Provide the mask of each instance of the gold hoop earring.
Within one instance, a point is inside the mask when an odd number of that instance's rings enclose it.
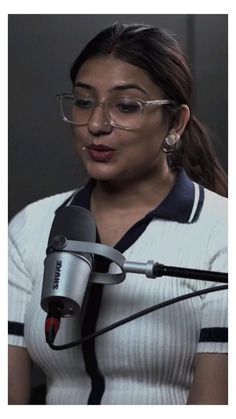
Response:
[[[178,133],[173,133],[175,134],[169,134],[164,140],[162,145],[162,149],[164,152],[165,153],[169,155],[173,153],[176,149],[176,147],[180,137]]]

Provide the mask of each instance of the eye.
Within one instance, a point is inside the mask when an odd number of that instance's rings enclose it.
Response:
[[[74,101],[73,105],[80,109],[90,109],[92,108],[94,103],[93,100],[92,100],[88,98],[75,98]]]
[[[119,99],[114,102],[114,105],[117,110],[123,113],[138,113],[140,110],[139,103],[133,100],[123,99]]]

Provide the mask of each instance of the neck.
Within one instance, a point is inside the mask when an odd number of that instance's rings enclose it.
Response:
[[[165,167],[162,171],[154,176],[146,176],[141,178],[136,178],[125,181],[127,182],[111,181],[99,181],[97,182],[92,195],[92,203],[96,206],[100,204],[104,206],[119,209],[136,208],[140,205],[151,206],[155,207],[166,197],[174,184],[175,180],[175,173],[170,171],[169,167]]]

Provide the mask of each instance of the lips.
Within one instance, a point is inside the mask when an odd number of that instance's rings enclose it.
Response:
[[[92,145],[88,146],[88,149],[90,149],[98,151],[114,151],[116,150],[112,148],[102,144],[97,145],[95,144],[90,144]]]
[[[87,147],[88,152],[92,160],[99,162],[107,162],[111,160],[116,150],[115,149],[105,145],[101,144],[97,145],[95,144],[91,144],[91,145]]]

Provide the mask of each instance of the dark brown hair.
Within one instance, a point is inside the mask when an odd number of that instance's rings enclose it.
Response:
[[[120,24],[116,23],[104,29],[90,41],[75,61],[71,69],[71,79],[74,84],[78,72],[83,63],[88,59],[97,56],[112,55],[117,58],[141,68],[149,75],[150,79],[160,87],[165,93],[167,98],[175,102],[175,106],[166,106],[172,124],[178,115],[178,111],[181,104],[186,104],[192,110],[192,76],[185,56],[175,37],[167,31],[147,25],[139,24]],[[182,166],[191,178],[205,187],[227,197],[227,177],[217,158],[207,130],[191,112],[190,119],[182,136],[181,146],[168,160],[170,166],[174,169]]]

